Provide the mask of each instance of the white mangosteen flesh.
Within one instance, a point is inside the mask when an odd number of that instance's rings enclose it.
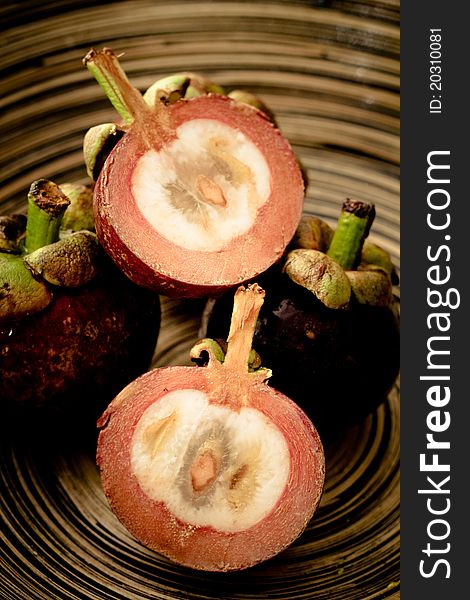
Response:
[[[229,241],[244,234],[252,227],[259,210],[271,195],[271,179],[269,167],[262,153],[254,142],[237,129],[214,119],[196,118],[183,123],[176,129],[176,138],[159,149],[149,149],[137,160],[132,179],[132,191],[137,205],[144,218],[162,236],[173,243],[189,250],[200,251],[217,251],[227,246]]]
[[[219,531],[231,533],[248,529],[271,512],[282,494],[288,479],[290,466],[289,451],[282,433],[258,410],[246,406],[238,412],[224,406],[210,404],[206,393],[193,389],[184,389],[170,392],[148,407],[137,424],[131,443],[131,468],[141,487],[150,498],[164,503],[174,517],[195,527],[211,527]]]

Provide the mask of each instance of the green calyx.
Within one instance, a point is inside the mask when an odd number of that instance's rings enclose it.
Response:
[[[226,94],[225,89],[206,77],[196,73],[188,72],[180,72],[160,79],[152,84],[143,95],[144,99],[150,107],[154,107],[156,103],[162,102],[166,105],[172,104],[182,99],[189,99],[207,94],[217,94],[226,95],[236,101],[247,105],[264,113],[274,125],[276,124],[275,117],[273,113],[261,98],[247,90],[235,89]]]
[[[366,240],[363,246],[361,256],[361,261],[359,267],[363,269],[372,268],[381,270],[386,274],[387,274],[393,284],[398,283],[398,277],[396,273],[395,267],[388,252],[379,246]]]
[[[24,261],[36,278],[40,277],[47,282],[55,286],[60,286],[68,288],[78,288],[90,282],[97,274],[99,270],[99,259],[100,247],[96,235],[88,231],[79,231],[53,243],[43,247],[24,257]]]
[[[380,269],[367,268],[363,270],[347,271],[346,273],[350,281],[352,294],[360,304],[380,306],[388,306],[392,297],[392,285],[389,277]]]
[[[52,300],[52,292],[47,284],[40,280],[35,279],[23,260],[22,256],[0,253],[0,322],[19,319],[44,309],[49,305]]]
[[[227,341],[219,339],[215,340],[210,338],[204,338],[199,340],[190,350],[190,359],[199,366],[204,366],[211,360],[217,360],[220,364],[224,362],[227,351]],[[252,348],[250,351],[248,359],[248,372],[257,372],[261,367],[261,356]]]
[[[90,128],[86,133],[83,140],[83,154],[87,173],[92,181],[96,181],[107,157],[111,151],[121,138],[123,134],[123,130],[119,129],[115,123],[106,123]]]
[[[258,96],[246,90],[234,89],[228,93],[228,96],[234,100],[252,107],[257,110],[265,114],[268,119],[277,127],[277,124],[274,113],[271,110],[262,99]]]
[[[284,270],[291,280],[312,292],[327,308],[340,309],[348,306],[351,294],[351,286],[345,271],[334,261],[322,252],[312,249],[299,249],[290,251],[284,266]]]
[[[317,250],[325,253],[330,244],[334,231],[327,223],[316,217],[308,215],[309,216],[303,216],[297,228],[292,244],[294,248],[310,249]]]
[[[143,96],[148,105],[153,108],[158,102],[162,102],[167,105],[172,104],[182,99],[188,99],[211,93],[224,94],[224,89],[207,78],[198,74],[187,72],[181,72],[160,79],[153,83],[146,91]]]
[[[60,188],[70,201],[70,204],[63,215],[60,227],[61,235],[63,231],[69,233],[85,230],[94,232],[95,228],[93,213],[93,190],[92,186],[78,183],[66,183],[61,185]]]
[[[27,217],[21,219],[23,226],[15,229],[12,219],[4,216],[1,221],[7,226],[0,229],[6,241],[0,249],[0,321],[16,320],[45,309],[53,300],[54,289],[59,287],[78,288],[88,283],[98,274],[101,251],[95,234],[89,231],[75,231],[74,218],[69,219],[67,232],[61,228],[65,212],[72,203],[61,188],[49,180],[41,179],[32,183],[28,196],[28,206]],[[87,211],[78,211],[82,216]]]
[[[360,304],[378,306],[387,306],[391,301],[393,284],[397,282],[396,272],[389,254],[382,248],[366,240],[375,215],[374,206],[356,201],[347,200],[344,205],[335,231],[319,218],[311,216],[304,216],[299,224],[284,265],[284,271],[293,281],[309,290],[327,307],[333,309],[347,309],[353,302]]]

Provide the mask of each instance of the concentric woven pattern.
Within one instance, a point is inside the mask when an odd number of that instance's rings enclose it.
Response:
[[[115,119],[115,114],[80,61],[89,48],[107,46],[124,55],[121,60],[133,84],[143,90],[162,75],[184,70],[200,71],[228,89],[243,88],[260,95],[275,113],[279,124],[309,174],[305,210],[333,223],[345,197],[375,202],[377,215],[371,237],[387,249],[399,265],[399,6],[397,1],[235,2],[132,1],[95,3],[59,1],[4,3],[0,9],[4,30],[0,37],[0,199],[3,214],[24,208],[28,187],[35,178],[46,177],[58,182],[86,181],[81,149],[83,135],[90,126]],[[325,442],[327,457],[327,481],[320,508],[302,536],[290,548],[268,562],[240,573],[212,574],[184,569],[149,551],[132,538],[111,513],[103,494],[94,460],[94,435],[89,430],[68,435],[69,423],[53,432],[35,428],[19,434],[16,427],[2,426],[1,455],[1,556],[0,595],[1,600],[136,599],[301,599],[362,600],[399,597],[399,392],[397,386],[385,405],[359,425]],[[153,365],[189,364],[188,351],[197,336],[202,302],[163,300],[163,325]]]

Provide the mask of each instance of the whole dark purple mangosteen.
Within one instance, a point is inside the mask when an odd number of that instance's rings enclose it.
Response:
[[[103,409],[103,402],[108,402],[127,384],[150,366],[160,327],[160,301],[157,295],[132,283],[119,271],[105,254],[92,231],[77,228],[94,226],[90,214],[92,192],[81,186],[63,186],[74,202],[57,185],[47,180],[38,180],[32,184],[28,198],[28,214],[0,217],[0,397],[4,408],[25,413],[70,410],[76,414],[85,413],[96,415]]]
[[[266,300],[260,312],[252,347],[260,355],[263,366],[272,369],[271,385],[297,402],[324,433],[358,422],[385,401],[399,373],[400,345],[398,303],[392,292],[393,284],[398,282],[395,270],[388,253],[374,244],[364,241],[374,215],[374,207],[354,201],[346,201],[335,231],[315,217],[303,217],[291,247],[285,258],[257,280],[266,291]],[[229,294],[207,302],[201,330],[202,336],[225,339],[228,332],[224,326],[230,306]]]

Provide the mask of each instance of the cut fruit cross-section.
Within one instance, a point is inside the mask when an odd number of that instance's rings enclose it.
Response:
[[[190,353],[195,360],[207,353],[209,361],[206,367],[164,367],[150,371],[125,388],[114,400],[101,418],[97,455],[104,490],[115,514],[135,537],[148,547],[183,565],[209,571],[223,571],[243,569],[265,560],[284,550],[302,533],[316,509],[322,494],[325,472],[325,459],[320,439],[314,426],[295,403],[266,384],[270,372],[261,368],[250,372],[248,363],[255,324],[264,296],[264,291],[255,284],[236,291],[231,330],[225,356],[214,340],[200,340]]]
[[[120,102],[114,102],[129,123],[127,132],[110,154],[97,180],[95,190],[95,217],[98,236],[107,252],[131,280],[169,296],[193,297],[210,295],[254,278],[280,258],[294,234],[301,215],[304,196],[304,186],[301,172],[289,143],[261,111],[223,95],[209,94],[168,104],[158,103],[152,109],[129,83],[111,50],[90,53],[84,61],[98,79],[106,73],[106,86],[111,80],[113,93],[118,89]]]

